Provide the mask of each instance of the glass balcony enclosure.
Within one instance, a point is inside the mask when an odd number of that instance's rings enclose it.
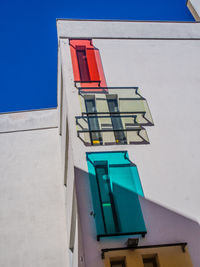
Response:
[[[149,108],[146,99],[142,97],[137,87],[111,87],[101,88],[99,92],[96,87],[95,89],[87,88],[79,88],[79,90],[82,114],[76,117],[76,121],[78,137],[83,141],[85,145],[100,145],[123,144],[148,144],[149,142],[145,126],[152,126],[153,122]]]
[[[128,153],[125,151],[120,152],[109,152],[87,153],[87,160],[89,173],[90,185],[92,195],[94,214],[95,214],[94,218],[96,223],[97,237],[98,240],[103,237],[126,235],[140,235],[144,236],[146,233],[146,229],[140,204],[138,196],[139,195],[143,196],[143,192],[136,165],[131,162],[128,157]]]

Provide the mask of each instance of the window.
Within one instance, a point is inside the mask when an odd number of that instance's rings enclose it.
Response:
[[[102,214],[104,224],[104,228],[106,233],[113,232],[119,232],[119,226],[116,209],[114,201],[114,198],[111,187],[111,183],[110,178],[108,174],[108,168],[107,161],[103,163],[103,164],[99,162],[99,164],[97,163],[95,167],[95,170],[97,183]]]
[[[117,97],[113,98],[107,98],[108,107],[111,115],[111,120],[114,132],[115,138],[117,144],[125,144],[127,143],[125,134],[123,130],[123,126],[119,111],[117,99]]]
[[[91,144],[94,145],[102,144],[102,139],[101,134],[99,131],[100,129],[98,120],[97,116],[96,112],[97,113],[95,101],[95,98],[88,98],[90,99],[85,98],[85,102],[86,110],[87,113],[92,113],[87,115],[88,119],[88,125],[90,132],[90,134]]]
[[[119,260],[117,261],[111,261],[110,263],[111,267],[126,267],[125,262],[125,260]]]
[[[106,83],[102,65],[99,50],[93,45],[92,40],[70,40],[70,47],[72,62],[74,76],[74,80],[81,83],[81,87],[106,87]]]
[[[152,256],[152,257],[143,258],[143,261],[144,267],[158,267],[157,263],[156,256]]]
[[[86,47],[84,46],[77,46],[76,48],[76,52],[78,63],[80,76],[80,80],[83,81],[89,81],[91,80],[90,77],[88,65],[86,53]]]
[[[98,239],[102,237],[121,235],[144,234],[146,233],[146,229],[138,196],[143,194],[137,168],[134,164],[130,162],[127,152],[100,152],[98,153],[87,153],[87,160],[89,172],[90,185],[92,196],[96,225]]]

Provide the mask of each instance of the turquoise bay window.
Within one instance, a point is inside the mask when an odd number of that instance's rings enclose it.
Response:
[[[124,152],[107,152],[87,153],[87,159],[93,204],[97,233],[97,237],[98,241],[102,237],[124,235],[136,235],[140,234],[144,236],[146,232],[146,229],[138,196],[139,195],[143,196],[143,193],[136,165],[131,162],[128,157],[128,153],[123,151]]]

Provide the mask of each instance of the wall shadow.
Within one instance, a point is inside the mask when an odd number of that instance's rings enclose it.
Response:
[[[176,243],[187,242],[188,249],[191,256],[194,267],[199,267],[200,265],[199,253],[200,249],[200,227],[199,223],[157,203],[140,195],[136,192],[114,182],[115,191],[118,197],[114,199],[117,213],[120,214],[119,209],[124,213],[132,211],[132,213],[127,222],[125,222],[119,218],[119,225],[126,224],[130,227],[134,227],[140,219],[138,216],[138,207],[141,208],[147,232],[144,238],[139,237],[139,245],[153,245],[171,243]],[[107,237],[103,238],[98,242],[96,237],[97,237],[93,203],[92,202],[92,194],[89,179],[93,178],[96,179],[96,177],[89,177],[88,173],[76,167],[74,168],[75,174],[75,182],[78,210],[84,251],[86,258],[86,262],[88,256],[88,265],[85,266],[90,266],[90,261],[95,260],[95,253],[100,253],[102,248],[115,247],[123,247],[128,237],[132,237],[134,236]],[[120,218],[127,218],[127,214],[123,217]]]

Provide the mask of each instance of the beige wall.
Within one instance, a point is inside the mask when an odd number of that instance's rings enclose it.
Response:
[[[52,111],[36,111],[32,112],[18,113],[6,115],[0,115],[0,125],[3,125],[2,121],[9,123],[10,130],[15,130],[17,123],[20,132],[0,133],[0,145],[1,149],[0,158],[0,228],[0,266],[5,267],[15,266],[18,267],[26,266],[31,267],[56,267],[54,266],[66,267],[67,260],[66,255],[66,222],[64,200],[63,182],[61,174],[60,148],[58,128],[52,128],[39,130],[36,126],[44,128],[53,126],[47,120],[41,123],[41,119],[46,117],[51,123],[54,119],[54,115],[48,115]],[[32,130],[27,129],[31,127],[36,129]],[[8,116],[14,120],[8,119]],[[57,127],[55,123],[53,127]]]

